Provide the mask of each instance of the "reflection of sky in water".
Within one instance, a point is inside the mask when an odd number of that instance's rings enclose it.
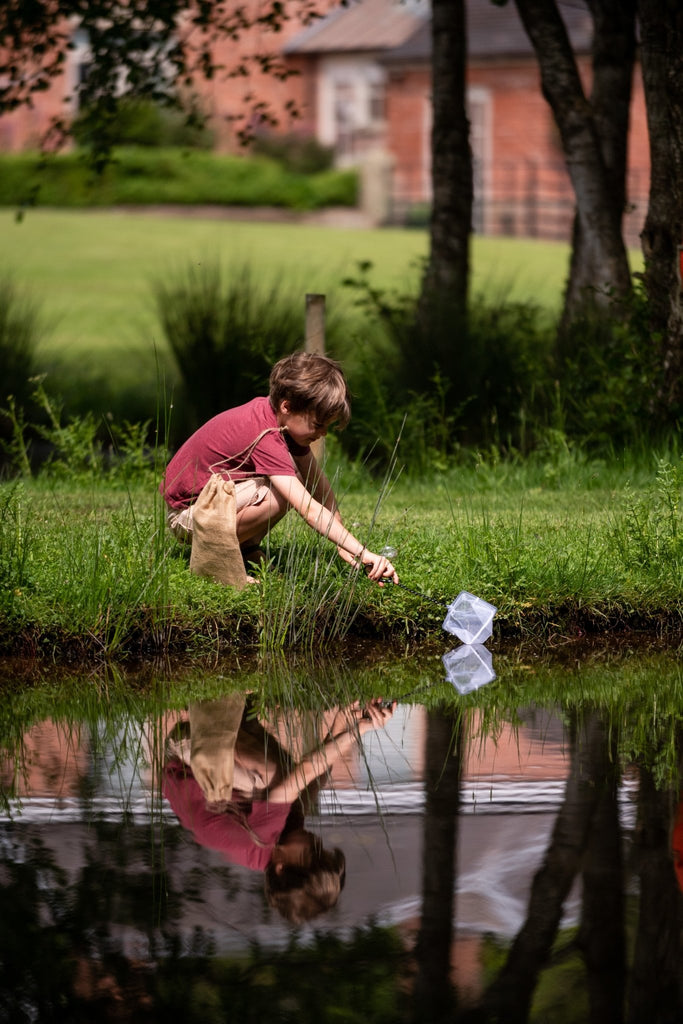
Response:
[[[561,721],[548,710],[521,713],[522,723],[514,728],[504,724],[495,740],[481,732],[477,709],[470,709],[460,800],[456,921],[463,931],[493,931],[509,938],[523,922],[530,882],[544,854],[564,792],[567,769],[564,728]],[[226,867],[219,854],[199,847],[179,825],[169,806],[150,790],[149,753],[144,727],[129,720],[112,736],[103,725],[97,736],[81,731],[82,750],[75,739],[63,749],[87,767],[89,790],[87,801],[59,788],[59,773],[26,793],[14,807],[19,822],[48,826],[43,838],[57,850],[65,868],[75,870],[84,861],[80,845],[94,841],[88,823],[95,819],[119,823],[126,812],[133,828],[171,830],[177,841],[166,850],[167,866],[182,890],[185,873],[198,871],[203,878],[201,901],[186,910],[183,927],[210,926],[218,943],[230,947],[255,938],[264,943],[284,943],[288,928],[263,911],[260,879],[244,868]],[[374,916],[379,922],[403,922],[419,915],[422,844],[423,775],[426,711],[421,705],[400,704],[384,730],[366,734],[353,774],[321,790],[306,826],[321,834],[325,847],[342,847],[347,861],[347,885],[338,906],[315,928],[341,930],[358,926]],[[632,801],[626,784],[620,793],[624,824],[632,824]],[[239,883],[237,893],[225,897],[224,872]],[[565,920],[576,919],[575,892],[565,906]]]
[[[234,837],[216,848],[198,841],[199,833],[174,801],[175,813],[153,784],[151,735],[157,730],[157,755],[176,724],[179,712],[155,709],[154,728],[124,716],[73,727],[42,721],[24,735],[22,771],[0,761],[0,783],[15,787],[10,814],[0,816],[1,890],[13,931],[7,937],[17,948],[31,948],[25,960],[38,979],[41,958],[32,952],[48,948],[53,907],[61,907],[60,936],[69,936],[68,957],[109,987],[108,954],[117,956],[117,973],[126,963],[149,978],[176,977],[176,961],[169,958],[178,948],[181,962],[190,961],[197,942],[234,965],[254,964],[254,956],[271,971],[282,953],[284,972],[290,972],[292,942],[338,949],[328,936],[351,942],[361,937],[352,971],[413,971],[411,958],[417,936],[430,966],[441,951],[422,942],[440,911],[450,914],[449,878],[432,887],[438,906],[423,918],[423,872],[443,856],[438,836],[448,834],[449,807],[457,811],[451,963],[459,993],[487,984],[492,938],[508,943],[526,923],[525,935],[544,935],[544,921],[561,912],[561,927],[577,925],[584,908],[581,880],[594,900],[603,896],[605,868],[614,868],[610,842],[625,849],[622,895],[627,898],[629,928],[637,929],[644,902],[657,908],[657,943],[650,943],[655,953],[667,928],[660,928],[662,903],[650,900],[638,872],[637,800],[639,810],[652,814],[660,796],[647,789],[639,795],[638,763],[625,765],[617,797],[623,832],[620,834],[611,813],[610,800],[598,815],[585,798],[587,790],[602,794],[602,782],[612,784],[607,743],[619,713],[610,706],[593,709],[584,701],[583,679],[578,672],[567,683],[579,687],[584,704],[563,706],[561,685],[550,688],[543,706],[514,704],[521,694],[545,690],[545,678],[528,691],[509,685],[502,657],[499,681],[481,699],[453,691],[444,680],[449,662],[483,661],[474,650],[437,654],[399,687],[389,672],[380,678],[401,700],[386,728],[364,734],[360,750],[347,735],[344,756],[334,762],[322,788],[303,808],[303,824],[329,853],[339,848],[346,858],[346,884],[333,909],[299,928],[295,940],[290,925],[266,902],[263,873],[240,865]],[[596,842],[577,851],[581,856],[568,897],[556,907],[551,888],[528,911],[533,879],[548,857],[560,810],[564,843],[576,824],[577,838],[590,831]],[[291,750],[310,750],[321,715],[282,710],[280,723],[267,722]],[[368,925],[391,926],[399,957],[387,963],[374,960],[366,942]],[[567,995],[567,949],[575,949],[570,934],[561,935],[559,971],[544,977],[544,992],[557,981],[557,1006]],[[445,763],[455,729],[461,756],[440,777],[445,781],[435,800],[425,796],[426,765],[434,776]],[[437,683],[449,696],[449,720],[438,720],[435,712],[412,703]],[[576,773],[567,789],[573,728],[581,751],[581,778],[590,785],[576,786]],[[608,939],[618,914],[602,913],[594,931],[605,949],[617,948]],[[257,725],[244,728],[237,739],[244,758]],[[130,1006],[138,999],[137,974],[121,997]],[[237,982],[251,999],[261,980]],[[680,962],[680,945],[665,947],[673,965]],[[572,973],[571,1000],[586,998]],[[42,916],[22,913],[26,895]],[[232,974],[224,1006],[233,1006],[235,992]],[[665,800],[658,820],[667,841]],[[314,964],[315,949],[297,950]],[[615,679],[614,692],[624,693],[624,678]],[[661,862],[672,863],[671,850],[663,848]],[[271,843],[280,844],[283,835],[278,824]],[[580,876],[587,862],[601,870]],[[525,965],[546,960],[531,952]],[[337,1009],[337,991],[324,992]],[[18,864],[22,885],[15,885],[13,872]],[[522,671],[537,674],[533,663],[521,665]],[[290,973],[280,988],[289,997]],[[652,969],[653,984],[660,985],[661,972]],[[167,779],[181,766],[168,763]],[[204,985],[205,961],[196,970]],[[200,791],[199,817],[207,811]],[[619,888],[622,870],[611,870]],[[433,845],[424,858],[425,835]]]

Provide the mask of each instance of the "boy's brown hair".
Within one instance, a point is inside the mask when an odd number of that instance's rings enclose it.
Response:
[[[264,877],[265,894],[268,904],[279,912],[283,918],[293,924],[302,924],[332,909],[337,903],[345,882],[346,862],[342,851],[336,847],[333,851],[321,850],[315,856],[312,864],[307,868],[289,865],[279,874],[275,871],[272,862],[267,866]]]
[[[326,425],[335,421],[342,429],[348,424],[351,415],[349,390],[340,364],[328,357],[312,353],[296,352],[278,361],[270,373],[270,404],[277,411],[283,400],[288,400],[292,413],[312,412],[320,423]]]

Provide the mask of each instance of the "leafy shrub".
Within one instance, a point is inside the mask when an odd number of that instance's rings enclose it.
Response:
[[[642,286],[638,284],[629,300],[614,301],[607,310],[591,306],[558,334],[556,373],[560,387],[564,427],[568,434],[593,447],[617,446],[637,443],[646,435],[651,438],[654,431],[666,433],[674,423],[655,422],[653,413],[660,405],[657,396],[662,384],[662,369],[658,343],[649,330],[647,300]],[[681,415],[683,410],[672,410],[672,420]]]
[[[305,317],[304,291],[290,275],[284,284],[281,275],[269,281],[260,280],[247,262],[225,270],[216,262],[189,265],[185,271],[152,284],[162,329],[176,360],[192,422],[182,427],[195,427],[223,409],[238,405],[268,391],[268,377],[274,361],[303,346]],[[331,317],[326,324],[327,339],[334,344],[335,319]]]
[[[334,154],[333,147],[324,146],[314,136],[305,136],[292,133],[286,135],[258,134],[252,143],[251,149],[254,154],[268,157],[277,161],[290,171],[303,174],[315,174],[332,169]]]
[[[4,413],[11,424],[11,440],[4,444],[9,466],[15,475],[27,477],[34,475],[34,461],[37,474],[55,480],[77,481],[102,479],[129,484],[142,481],[148,484],[156,472],[155,462],[165,460],[162,437],[154,450],[149,446],[150,420],[132,424],[126,421],[121,425],[111,422],[105,431],[106,441],[102,440],[102,427],[94,413],[65,416],[62,401],[47,392],[43,376],[32,378],[31,404],[38,416],[28,422],[23,409],[12,400]],[[31,459],[31,448],[37,442],[41,447],[40,459]]]
[[[97,175],[93,175],[82,153],[77,152],[45,157],[25,153],[0,155],[0,205],[13,206],[29,204],[63,207],[86,207],[122,204],[155,204],[162,203],[255,206],[263,205],[300,210],[310,210],[332,205],[354,206],[357,199],[357,173],[351,170],[330,170],[312,175],[296,173],[265,157],[228,156],[193,149],[134,147],[116,148],[113,160]]]
[[[464,444],[524,448],[529,444],[528,424],[545,415],[552,399],[552,331],[532,304],[504,302],[488,303],[481,297],[472,302],[466,316],[447,303],[431,302],[427,316],[420,312],[416,296],[389,293],[374,288],[369,281],[370,265],[361,263],[358,277],[345,282],[356,293],[357,301],[380,334],[380,341],[371,345],[354,370],[354,418],[349,433],[349,443],[361,444],[360,432],[380,435],[389,423],[394,429],[404,418],[402,454],[414,469],[437,468]],[[381,463],[383,445],[375,451]]]
[[[192,108],[185,110],[180,107],[162,106],[150,100],[138,98],[123,98],[117,105],[108,118],[108,132],[110,144],[114,146],[179,147],[209,149],[213,146],[213,137],[200,113]],[[103,116],[101,110],[93,112],[86,110],[80,113],[73,126],[73,136],[78,145],[88,147],[91,141],[91,124],[94,119],[100,127]]]

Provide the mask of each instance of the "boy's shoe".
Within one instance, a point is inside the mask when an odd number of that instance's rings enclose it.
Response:
[[[249,547],[242,547],[241,551],[246,572],[249,572],[250,567],[257,567],[268,562],[268,558],[265,551],[257,545]]]

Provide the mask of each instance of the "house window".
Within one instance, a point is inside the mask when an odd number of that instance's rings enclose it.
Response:
[[[347,80],[335,80],[333,91],[333,112],[335,144],[339,155],[345,155],[352,153],[354,127],[356,123],[356,99],[354,86],[352,82]]]
[[[473,87],[467,90],[467,111],[470,124],[470,141],[472,154],[474,202],[472,218],[474,231],[482,234],[486,229],[486,211],[487,187],[486,176],[490,158],[490,96],[486,89]]]
[[[80,89],[87,81],[92,59],[88,32],[79,27],[73,34],[71,42],[71,51],[72,55],[70,59],[71,69],[71,105],[74,113],[80,109]]]
[[[384,81],[375,80],[368,83],[368,106],[369,120],[370,124],[375,124],[379,122],[384,122],[386,114],[386,93]]]

